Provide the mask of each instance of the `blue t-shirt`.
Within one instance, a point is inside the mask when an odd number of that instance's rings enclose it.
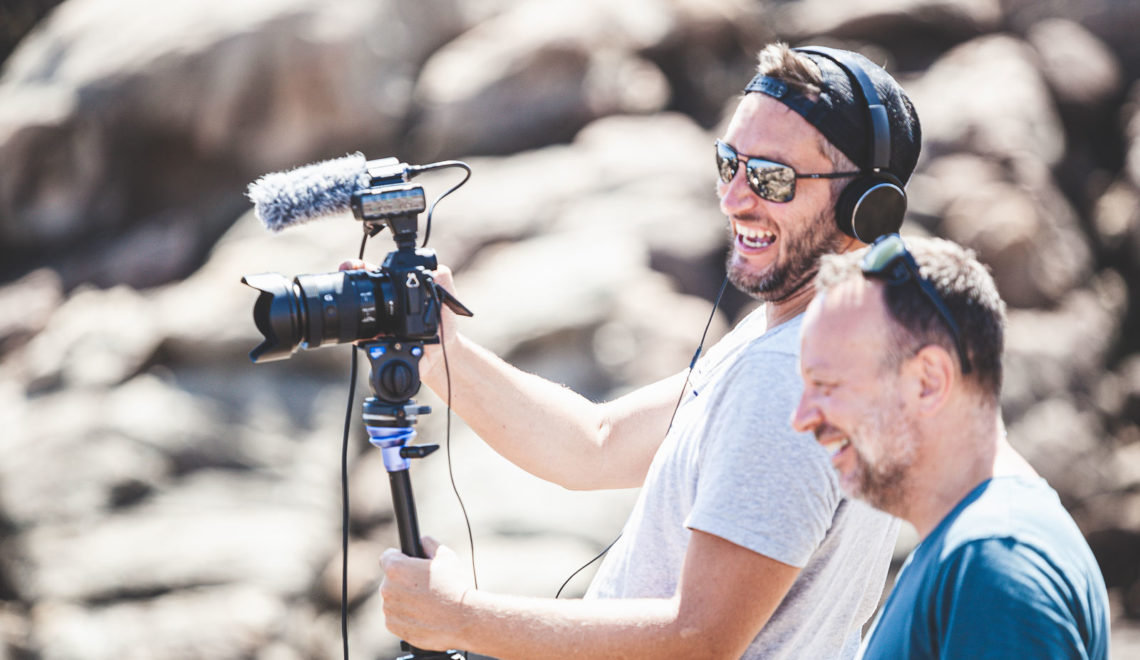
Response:
[[[1092,552],[1055,492],[1043,480],[1004,476],[983,482],[967,495],[911,553],[863,648],[863,660],[922,658],[1042,658],[1107,659],[1109,652],[1109,613],[1105,584]]]

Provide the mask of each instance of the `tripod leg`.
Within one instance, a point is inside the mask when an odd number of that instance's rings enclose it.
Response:
[[[413,492],[411,487],[409,470],[403,469],[389,472],[394,508],[402,553],[412,557],[427,558],[423,549],[420,536]],[[401,642],[402,650],[412,652],[401,657],[397,660],[460,660],[463,655],[454,651],[432,651],[420,649],[405,642]]]
[[[389,475],[394,509],[402,552],[408,556],[426,558],[421,541],[413,493],[408,469],[392,471]]]

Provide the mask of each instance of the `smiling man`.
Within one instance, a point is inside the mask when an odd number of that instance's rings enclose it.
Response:
[[[903,239],[892,234],[875,243],[858,262],[859,254],[826,257],[817,282],[819,293],[808,309],[802,330],[801,372],[806,386],[792,422],[798,430],[813,432],[830,457],[846,493],[912,523],[922,539],[904,566],[864,649],[864,659],[951,658],[1108,658],[1109,623],[1104,582],[1091,551],[1055,493],[1006,440],[1000,409],[1004,306],[986,269],[961,247],[940,239]]]
[[[901,223],[902,188],[918,158],[920,130],[913,106],[897,82],[882,69],[852,52],[796,51],[778,43],[761,51],[759,66],[716,149],[717,191],[729,229],[728,276],[737,287],[766,303],[708,351],[690,373],[683,372],[607,403],[593,403],[558,385],[513,368],[456,332],[454,318],[444,321],[452,406],[493,449],[537,476],[573,489],[642,487],[639,500],[583,600],[530,599],[470,589],[454,553],[427,540],[429,560],[410,558],[392,549],[384,553],[382,594],[387,627],[420,648],[459,648],[503,658],[849,658],[857,651],[862,627],[878,604],[897,531],[897,522],[867,506],[843,499],[826,454],[809,435],[793,432],[787,421],[801,390],[797,374],[798,332],[821,255],[861,247],[863,219],[875,206]],[[433,352],[422,364],[423,381],[445,397],[448,384],[442,359]],[[443,270],[438,280],[450,287],[450,275]]]

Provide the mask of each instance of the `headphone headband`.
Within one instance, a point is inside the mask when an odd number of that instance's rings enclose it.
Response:
[[[820,46],[813,46],[793,49],[798,52],[817,54],[831,60],[847,73],[848,77],[856,81],[866,105],[871,132],[870,162],[859,166],[878,171],[889,170],[891,151],[890,128],[888,114],[870,78],[856,60],[846,51]]]

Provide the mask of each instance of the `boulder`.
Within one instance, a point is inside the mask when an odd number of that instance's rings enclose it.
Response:
[[[1040,21],[1057,18],[1070,20],[1081,25],[1109,47],[1120,61],[1127,79],[1135,79],[1140,73],[1140,47],[1133,36],[1140,25],[1140,8],[1136,3],[1113,0],[1086,0],[1076,3],[1053,0],[1045,2],[1038,0],[1001,0],[1006,23],[1012,30],[1023,33]]]
[[[1006,421],[1015,421],[1038,401],[1053,398],[1068,398],[1068,391],[1093,391],[1121,334],[1121,315],[1127,303],[1127,288],[1118,275],[1110,271],[1094,280],[1092,288],[1078,290],[1069,295],[1056,311],[1010,309],[1005,339],[1006,349],[1003,365],[1006,376],[1002,399]]]
[[[104,290],[86,288],[73,294],[52,316],[46,327],[31,340],[15,357],[24,382],[30,391],[67,387],[97,387],[113,385],[124,382],[137,373],[152,356],[160,341],[151,308],[142,295],[126,285]]]
[[[441,156],[488,153],[501,154],[568,140],[589,121],[607,114],[660,111],[669,99],[669,85],[658,68],[635,53],[665,38],[670,22],[666,3],[639,1],[616,4],[593,1],[574,3],[520,3],[447,44],[429,59],[417,83],[415,97],[422,113],[413,130],[414,152],[432,160]]]
[[[337,543],[333,481],[323,483],[324,493],[270,479],[255,479],[247,476],[203,473],[135,508],[110,516],[96,525],[69,523],[37,526],[22,535],[4,561],[23,601],[110,602],[221,584],[253,585],[280,599],[305,595]]]
[[[1026,158],[1009,157],[1003,164],[998,159],[969,154],[957,154],[933,159],[922,171],[921,179],[936,185],[920,187],[928,194],[920,203],[923,213],[941,218],[934,223],[940,234],[975,250],[981,260],[991,268],[1003,298],[1011,307],[1028,308],[1054,305],[1086,279],[1092,266],[1092,254],[1074,211],[1058,189],[1049,171],[1039,162]]]
[[[51,601],[38,604],[33,612],[36,646],[43,658],[86,658],[111,660],[124,657],[171,658],[193,657],[237,660],[252,657],[300,658],[296,655],[271,655],[274,640],[285,636],[289,613],[288,605],[254,586],[211,586],[160,595],[151,599],[86,607],[71,603]]]
[[[396,150],[419,66],[430,52],[466,27],[454,1],[372,3],[355,0],[329,3],[301,0],[174,2],[158,7],[139,0],[75,1],[62,5],[13,53],[0,78],[0,161],[15,164],[0,183],[0,242],[7,270],[40,261],[66,265],[67,289],[83,280],[151,285],[165,263],[164,279],[188,273],[234,217],[244,184],[262,172],[362,148],[386,153]]]
[[[995,158],[1024,157],[1051,166],[1060,161],[1065,149],[1064,132],[1036,54],[1025,42],[1010,36],[995,34],[970,40],[947,51],[921,75],[906,86],[921,119],[923,131],[923,152],[926,158],[957,152],[968,152]]]
[[[0,66],[16,46],[35,26],[45,16],[57,5],[60,4],[61,0],[8,0],[0,11]]]
[[[1095,109],[1117,99],[1123,84],[1123,73],[1114,53],[1097,37],[1077,22],[1059,18],[1050,18],[1035,23],[1027,30],[1026,39],[1036,52],[1039,59],[1041,72],[1060,106]]]
[[[1060,398],[1045,400],[1035,405],[1021,418],[1009,426],[1009,438],[1011,443],[1050,484],[1060,494],[1063,504],[1072,507],[1101,492],[1102,484],[1110,481],[1112,474],[1107,465],[1108,452],[1103,443],[1103,429],[1094,415],[1078,409],[1069,401]]]
[[[837,4],[821,0],[802,0],[789,3],[771,3],[778,31],[793,40],[822,36],[908,48],[944,49],[947,45],[994,31],[1000,26],[1003,17],[1000,0],[859,0]]]
[[[1140,188],[1140,82],[1135,82],[1129,91],[1129,99],[1124,109],[1125,166],[1125,171],[1134,187]]]
[[[46,327],[51,316],[62,303],[63,295],[61,281],[58,275],[49,269],[38,269],[15,281],[0,287],[0,355],[3,355],[24,344]]]

